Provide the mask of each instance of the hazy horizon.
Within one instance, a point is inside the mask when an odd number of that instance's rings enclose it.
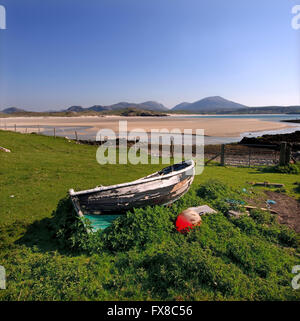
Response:
[[[54,111],[61,111],[65,110],[70,107],[75,106],[79,106],[84,108],[88,108],[93,106],[100,105],[105,107],[124,102],[126,101],[117,101],[107,105],[99,103],[90,105],[78,105],[80,104],[61,106],[60,108],[56,108],[40,110],[36,110],[33,108],[29,108],[31,107],[26,108],[21,106],[9,106],[2,108],[0,106],[0,111],[9,108],[18,108],[23,109],[27,111]],[[291,105],[268,105],[250,106],[246,104],[246,107],[254,108],[259,107],[269,107],[276,106],[283,107],[300,106],[300,102],[297,106],[297,104]],[[129,101],[126,102],[134,104],[136,103],[139,104],[145,103],[147,101],[145,100],[139,102]],[[166,108],[170,109],[170,110],[176,106],[177,105],[169,107],[164,105]],[[233,101],[230,99],[225,98],[227,97],[221,97],[227,100]],[[200,100],[204,98],[208,98],[209,97],[204,97],[199,99]],[[160,103],[162,103],[158,101],[154,102]],[[189,103],[195,103],[193,102],[186,102]],[[155,101],[153,100],[147,100],[150,101]],[[234,101],[234,102],[239,103],[241,102],[238,102]]]
[[[251,2],[213,0],[209,1],[160,0],[89,0],[84,2],[77,0],[27,0],[2,0],[0,4],[6,7],[7,30],[0,30],[0,111],[11,106],[34,111],[60,110],[75,105],[87,107],[97,104],[108,106],[123,101],[134,103],[156,101],[170,108],[182,102],[194,102],[209,96],[218,96],[250,107],[300,105],[300,31],[291,28],[292,8],[298,1],[255,0]]]

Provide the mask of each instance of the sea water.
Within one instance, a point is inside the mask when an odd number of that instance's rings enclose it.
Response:
[[[276,130],[261,131],[251,132],[245,132],[238,136],[234,137],[228,137],[206,136],[204,138],[204,145],[217,144],[222,144],[238,142],[244,137],[258,137],[267,134],[283,134],[295,132],[296,130],[300,130],[300,125],[296,123],[286,123],[293,127]],[[300,114],[286,114],[270,115],[266,114],[264,115],[203,115],[179,116],[182,118],[194,118],[229,119],[257,119],[266,121],[279,122],[283,120],[287,120],[300,119]],[[67,137],[71,139],[75,139],[75,131],[77,131],[79,139],[86,140],[96,140],[96,132],[91,132],[86,130],[93,128],[90,126],[84,126],[72,127],[66,126],[64,127],[56,128],[56,135],[58,136]],[[53,127],[48,125],[49,126],[43,126],[44,130],[42,134],[53,136]],[[192,145],[194,140],[193,136],[189,135],[185,137],[184,145]],[[28,132],[30,132],[30,128],[36,128],[36,126],[19,126],[17,128],[28,127]],[[166,134],[166,136],[173,136],[176,141],[176,134],[170,134]],[[135,133],[136,137],[139,137],[139,132]],[[147,143],[146,142],[141,139],[141,142]],[[14,126],[7,126],[7,128],[12,127]],[[182,136],[178,134],[177,135]]]

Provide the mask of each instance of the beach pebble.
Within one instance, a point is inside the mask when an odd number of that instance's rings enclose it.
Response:
[[[0,149],[1,151],[10,153],[12,151],[10,150],[0,146]]]

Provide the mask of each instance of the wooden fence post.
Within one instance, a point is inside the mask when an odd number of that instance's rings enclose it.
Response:
[[[75,131],[75,136],[77,142],[78,140],[78,138],[77,131]]]
[[[162,138],[163,137],[159,136],[159,149],[158,147],[159,153],[159,158],[160,156],[162,160],[162,155],[163,157],[162,152]]]
[[[287,143],[285,142],[281,142],[280,147],[280,156],[279,165],[282,166],[286,165],[286,155]]]
[[[54,130],[54,138],[56,138],[56,128],[52,129]]]
[[[250,169],[251,165],[251,148],[249,148],[249,155],[248,166]]]
[[[225,144],[222,144],[221,147],[221,166],[225,166]]]
[[[16,133],[17,129],[16,124],[14,125],[15,131]]]
[[[288,165],[290,163],[291,159],[291,146],[288,144],[286,148],[286,157],[285,162],[286,160],[286,165]]]

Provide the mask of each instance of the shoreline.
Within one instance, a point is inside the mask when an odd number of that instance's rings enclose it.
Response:
[[[204,118],[162,117],[146,117],[136,116],[132,117],[120,116],[106,116],[102,117],[94,116],[64,117],[20,117],[0,118],[0,129],[4,129],[8,127],[12,128],[16,125],[18,131],[24,132],[26,128],[45,130],[50,130],[53,128],[61,129],[67,131],[75,128],[88,134],[96,133],[100,129],[111,129],[118,133],[119,125],[118,121],[127,121],[127,130],[130,131],[151,132],[151,130],[167,132],[176,129],[182,132],[185,129],[190,129],[194,132],[198,129],[203,129],[205,137],[239,137],[246,133],[252,133],[281,130],[296,127],[288,123],[268,121],[252,118],[243,119],[229,118]]]

